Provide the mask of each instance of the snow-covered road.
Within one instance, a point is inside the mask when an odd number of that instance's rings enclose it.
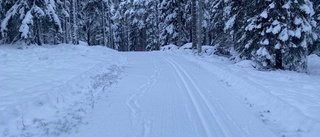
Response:
[[[250,109],[245,102],[241,100],[233,93],[228,88],[227,84],[222,83],[220,79],[216,77],[217,74],[210,72],[191,61],[179,56],[164,52],[159,52],[143,53],[123,53],[128,59],[128,66],[126,70],[126,76],[121,79],[118,84],[111,89],[108,98],[102,99],[97,103],[91,113],[86,116],[88,120],[88,124],[80,127],[78,132],[67,136],[82,137],[86,137],[90,136],[95,137],[236,137],[269,137],[276,136],[270,130]]]

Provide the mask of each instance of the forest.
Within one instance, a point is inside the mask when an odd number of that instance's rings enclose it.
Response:
[[[236,62],[243,60],[253,60],[263,69],[281,69],[302,72],[306,72],[307,66],[307,56],[313,54],[320,54],[320,0],[314,0],[201,0],[0,0],[0,45],[23,44],[40,46],[44,44],[56,45],[65,43],[70,44],[78,44],[81,40],[91,46],[96,45],[102,45],[120,51],[133,51],[141,49],[147,51],[158,50],[163,46],[170,44],[181,46],[187,43],[192,43],[193,49],[197,49],[200,54],[202,45],[211,45],[216,47],[215,55],[224,56]]]

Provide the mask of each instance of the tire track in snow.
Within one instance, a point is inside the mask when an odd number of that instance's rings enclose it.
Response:
[[[131,112],[131,124],[135,126],[139,125],[140,123],[143,127],[142,126],[143,130],[141,133],[142,134],[137,136],[148,137],[150,134],[152,121],[147,119],[140,118],[141,113],[142,111],[140,108],[139,99],[146,93],[148,88],[156,83],[162,69],[160,65],[159,66],[159,61],[157,61],[154,59],[153,58],[154,69],[155,67],[154,74],[149,77],[146,83],[140,86],[137,90],[138,92],[135,93],[130,96],[126,101],[126,105],[130,108]]]
[[[210,106],[208,101],[200,91],[199,87],[197,85],[192,79],[180,65],[174,61],[170,59],[164,57],[164,58],[175,70],[179,76],[182,81],[184,85],[187,90],[188,95],[190,98],[194,107],[195,107],[197,115],[199,118],[204,129],[206,136],[210,137],[215,135],[213,134],[215,133],[211,133],[212,131],[211,127],[213,123],[209,123],[206,121],[210,121],[207,119],[211,119],[214,118],[215,124],[219,127],[220,132],[222,133],[218,135],[227,137],[231,136],[228,133],[227,129],[224,127],[222,123],[219,119],[215,113],[212,106],[211,105]],[[209,113],[211,117],[205,117],[205,111],[209,111]],[[195,98],[198,96],[194,94],[192,89],[195,89],[196,92],[200,98]],[[204,107],[201,106],[200,102],[202,102],[204,103]]]

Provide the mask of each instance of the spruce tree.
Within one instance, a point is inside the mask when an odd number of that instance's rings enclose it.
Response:
[[[103,32],[101,28],[102,20],[101,15],[103,7],[102,4],[102,0],[89,0],[91,1],[84,0],[86,1],[82,1],[82,3],[80,7],[81,11],[80,13],[81,19],[80,18],[81,22],[79,24],[81,28],[80,30],[79,30],[82,35],[84,35],[85,40],[88,44],[89,45],[102,45],[103,43]]]
[[[111,12],[111,17],[113,24],[112,23],[114,30],[114,44],[117,49],[121,51],[128,51],[128,37],[127,39],[128,33],[128,28],[129,28],[127,24],[130,21],[126,20],[126,18],[125,13],[128,7],[126,1],[122,0],[123,1],[119,1],[119,4],[115,4],[113,12]]]
[[[160,39],[161,45],[174,44],[180,46],[184,43],[188,42],[188,39],[186,35],[186,28],[182,25],[186,24],[184,13],[187,12],[185,8],[187,5],[186,6],[187,1],[171,0],[161,0],[159,4],[160,14],[160,22],[162,22],[162,23],[160,27],[161,34],[160,35]]]
[[[20,1],[8,1],[1,3],[6,11],[5,16],[1,23],[1,32],[5,43],[12,43],[22,41],[28,44],[36,44],[40,45],[45,42],[50,43],[50,41],[45,39],[47,35],[52,33],[52,31],[56,32],[57,31],[61,31],[61,25],[60,21],[56,12],[56,4],[54,0],[22,0]],[[56,29],[50,29],[54,27]]]
[[[226,17],[226,21],[225,25],[224,30],[227,35],[230,35],[229,40],[232,45],[232,46],[229,50],[232,56],[231,59],[238,61],[242,59],[248,59],[246,55],[248,55],[248,54],[244,49],[243,43],[241,43],[242,38],[243,39],[247,37],[244,33],[244,29],[246,24],[249,17],[246,9],[250,7],[246,7],[252,3],[252,1],[228,1],[227,7],[228,11],[230,9],[230,13],[229,11],[227,12]]]
[[[148,5],[148,2],[146,1],[132,1],[134,2],[130,3],[132,6],[129,12],[131,14],[128,14],[131,21],[131,25],[130,38],[131,44],[129,45],[131,50],[137,50],[135,51],[141,50],[146,48],[147,44],[146,42],[147,38],[146,25],[147,13],[145,9],[146,9],[146,5]]]
[[[312,18],[314,14],[312,3],[307,0],[277,0],[271,1],[257,0],[246,6],[252,7],[252,10],[246,14],[250,17],[245,28],[244,37],[238,40],[244,47],[239,50],[241,55],[246,58],[252,59],[262,64],[262,66],[266,68],[271,67],[275,67],[279,65],[278,67],[290,70],[305,72],[307,67],[307,54],[308,44],[312,42],[311,37],[313,27]]]
[[[148,8],[147,9],[146,13],[148,13],[146,21],[147,37],[147,43],[146,50],[159,50],[160,48],[160,44],[159,37],[160,33],[159,28],[160,24],[159,19],[158,2],[159,1],[150,1],[147,5]]]
[[[231,1],[225,0],[214,0],[216,1],[211,1],[210,6],[211,4],[211,9],[210,13],[212,16],[210,23],[209,32],[211,33],[207,34],[210,36],[210,44],[213,45],[217,46],[217,54],[222,55],[229,55],[230,57],[231,53],[230,52],[233,44],[232,39],[232,32],[231,30],[234,24],[235,20],[235,19],[230,17],[231,7]]]

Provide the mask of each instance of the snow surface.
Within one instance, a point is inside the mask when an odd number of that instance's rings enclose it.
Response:
[[[188,49],[192,49],[192,43],[187,43],[178,48],[181,49],[185,50]]]
[[[96,100],[95,95],[105,90],[103,89],[110,86],[117,81],[122,70],[122,65],[125,61],[124,58],[119,57],[115,51],[102,47],[92,47],[77,45],[37,46],[23,46],[23,47],[0,45],[0,128],[0,136],[4,137],[11,136],[54,136],[66,133],[71,132],[73,128],[83,123],[82,116],[93,103]]]
[[[211,55],[215,53],[217,49],[216,48],[218,47],[214,46],[213,46],[206,45],[202,46],[202,53],[207,55]]]
[[[160,48],[161,51],[165,51],[169,50],[174,51],[172,50],[176,50],[179,48],[175,45],[171,44],[172,45],[167,45]]]
[[[250,137],[270,137],[275,136],[250,110],[245,103],[240,100],[231,92],[227,90],[227,86],[223,83],[214,74],[203,68],[196,63],[178,55],[174,55],[170,52],[164,52],[122,53],[127,57],[129,62],[125,77],[116,85],[109,95],[110,99],[102,101],[96,105],[93,113],[88,115],[88,118],[91,123],[80,128],[78,133],[65,136],[68,137],[86,137],[90,136],[123,137],[127,136],[144,137],[216,137],[227,136],[231,137],[235,136]]]
[[[320,93],[319,95],[320,87],[320,74],[320,57],[316,55],[312,55],[308,57],[309,65],[308,74],[288,71],[274,71],[268,72],[258,71],[253,68],[257,65],[251,61],[242,61],[236,64],[228,63],[228,59],[215,56],[192,57],[193,54],[183,53],[188,55],[184,57],[195,62],[199,63],[199,66],[203,67],[221,79],[221,82],[226,84],[231,92],[238,95],[239,100],[245,100],[246,104],[252,109],[256,116],[260,118],[271,130],[279,136],[302,137],[316,137],[320,136]],[[175,54],[181,54],[178,50]]]
[[[13,46],[0,46],[0,136],[13,136],[48,137],[52,136],[79,137],[124,137],[128,136],[141,137],[218,137],[222,136],[237,137],[270,137],[274,136],[283,137],[320,137],[320,131],[320,68],[320,56],[312,55],[308,57],[309,65],[308,73],[299,73],[288,71],[256,71],[254,62],[246,60],[235,64],[222,57],[211,54],[204,54],[200,57],[195,55],[191,50],[182,50],[173,45],[169,45],[163,48],[164,51],[152,52],[135,52],[119,53],[104,47],[77,46],[70,45],[17,47]],[[207,52],[214,51],[214,47],[205,46]]]
[[[268,13],[265,9],[260,15],[261,17],[267,19],[268,17]]]

